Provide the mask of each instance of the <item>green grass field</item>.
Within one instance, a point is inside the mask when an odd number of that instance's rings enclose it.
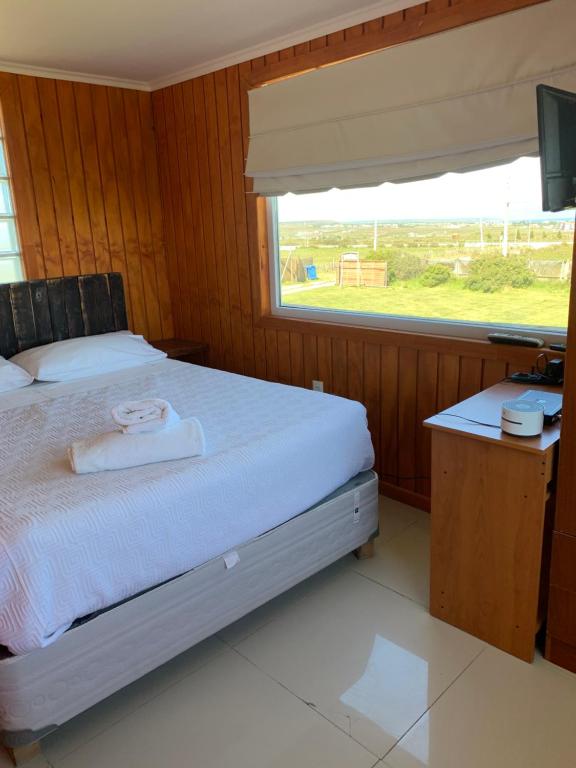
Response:
[[[396,282],[386,288],[329,287],[291,293],[285,297],[284,304],[352,311],[483,322],[551,327],[566,327],[569,295],[567,283],[537,283],[529,288],[519,289],[507,288],[492,294],[479,293],[466,289],[462,281],[452,280],[447,284],[432,288],[423,287],[416,281]]]

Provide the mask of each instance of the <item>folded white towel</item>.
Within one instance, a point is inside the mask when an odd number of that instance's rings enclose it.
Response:
[[[202,426],[195,417],[179,421],[176,425],[154,433],[128,434],[118,431],[101,434],[95,437],[73,443],[69,449],[68,454],[73,471],[79,474],[128,468],[147,464],[204,455],[205,449],[205,438]]]
[[[157,398],[134,401],[126,401],[114,407],[111,412],[112,418],[121,428],[124,433],[131,434],[151,432],[156,432],[179,422],[180,418],[168,401]]]

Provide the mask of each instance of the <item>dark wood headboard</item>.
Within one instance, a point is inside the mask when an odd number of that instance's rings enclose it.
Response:
[[[121,273],[98,274],[27,281],[0,285],[0,355],[6,358],[26,349],[65,339],[128,329],[123,283]]]

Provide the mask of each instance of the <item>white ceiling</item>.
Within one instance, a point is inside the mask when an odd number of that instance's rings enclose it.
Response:
[[[115,82],[146,89],[155,88],[285,47],[417,4],[421,0],[383,0],[368,3],[342,0],[2,0],[0,19],[0,69],[95,82]]]

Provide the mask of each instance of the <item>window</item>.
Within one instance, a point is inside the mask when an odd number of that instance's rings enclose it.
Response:
[[[4,137],[0,134],[0,283],[12,282],[23,279],[21,260],[16,227],[14,209],[8,172],[6,158]]]
[[[494,327],[538,332],[548,338],[566,334],[574,229],[574,212],[542,213],[539,158],[522,158],[508,165],[403,184],[386,184],[376,187],[277,197],[270,206],[275,255],[273,275],[276,314],[460,336],[484,337]]]

